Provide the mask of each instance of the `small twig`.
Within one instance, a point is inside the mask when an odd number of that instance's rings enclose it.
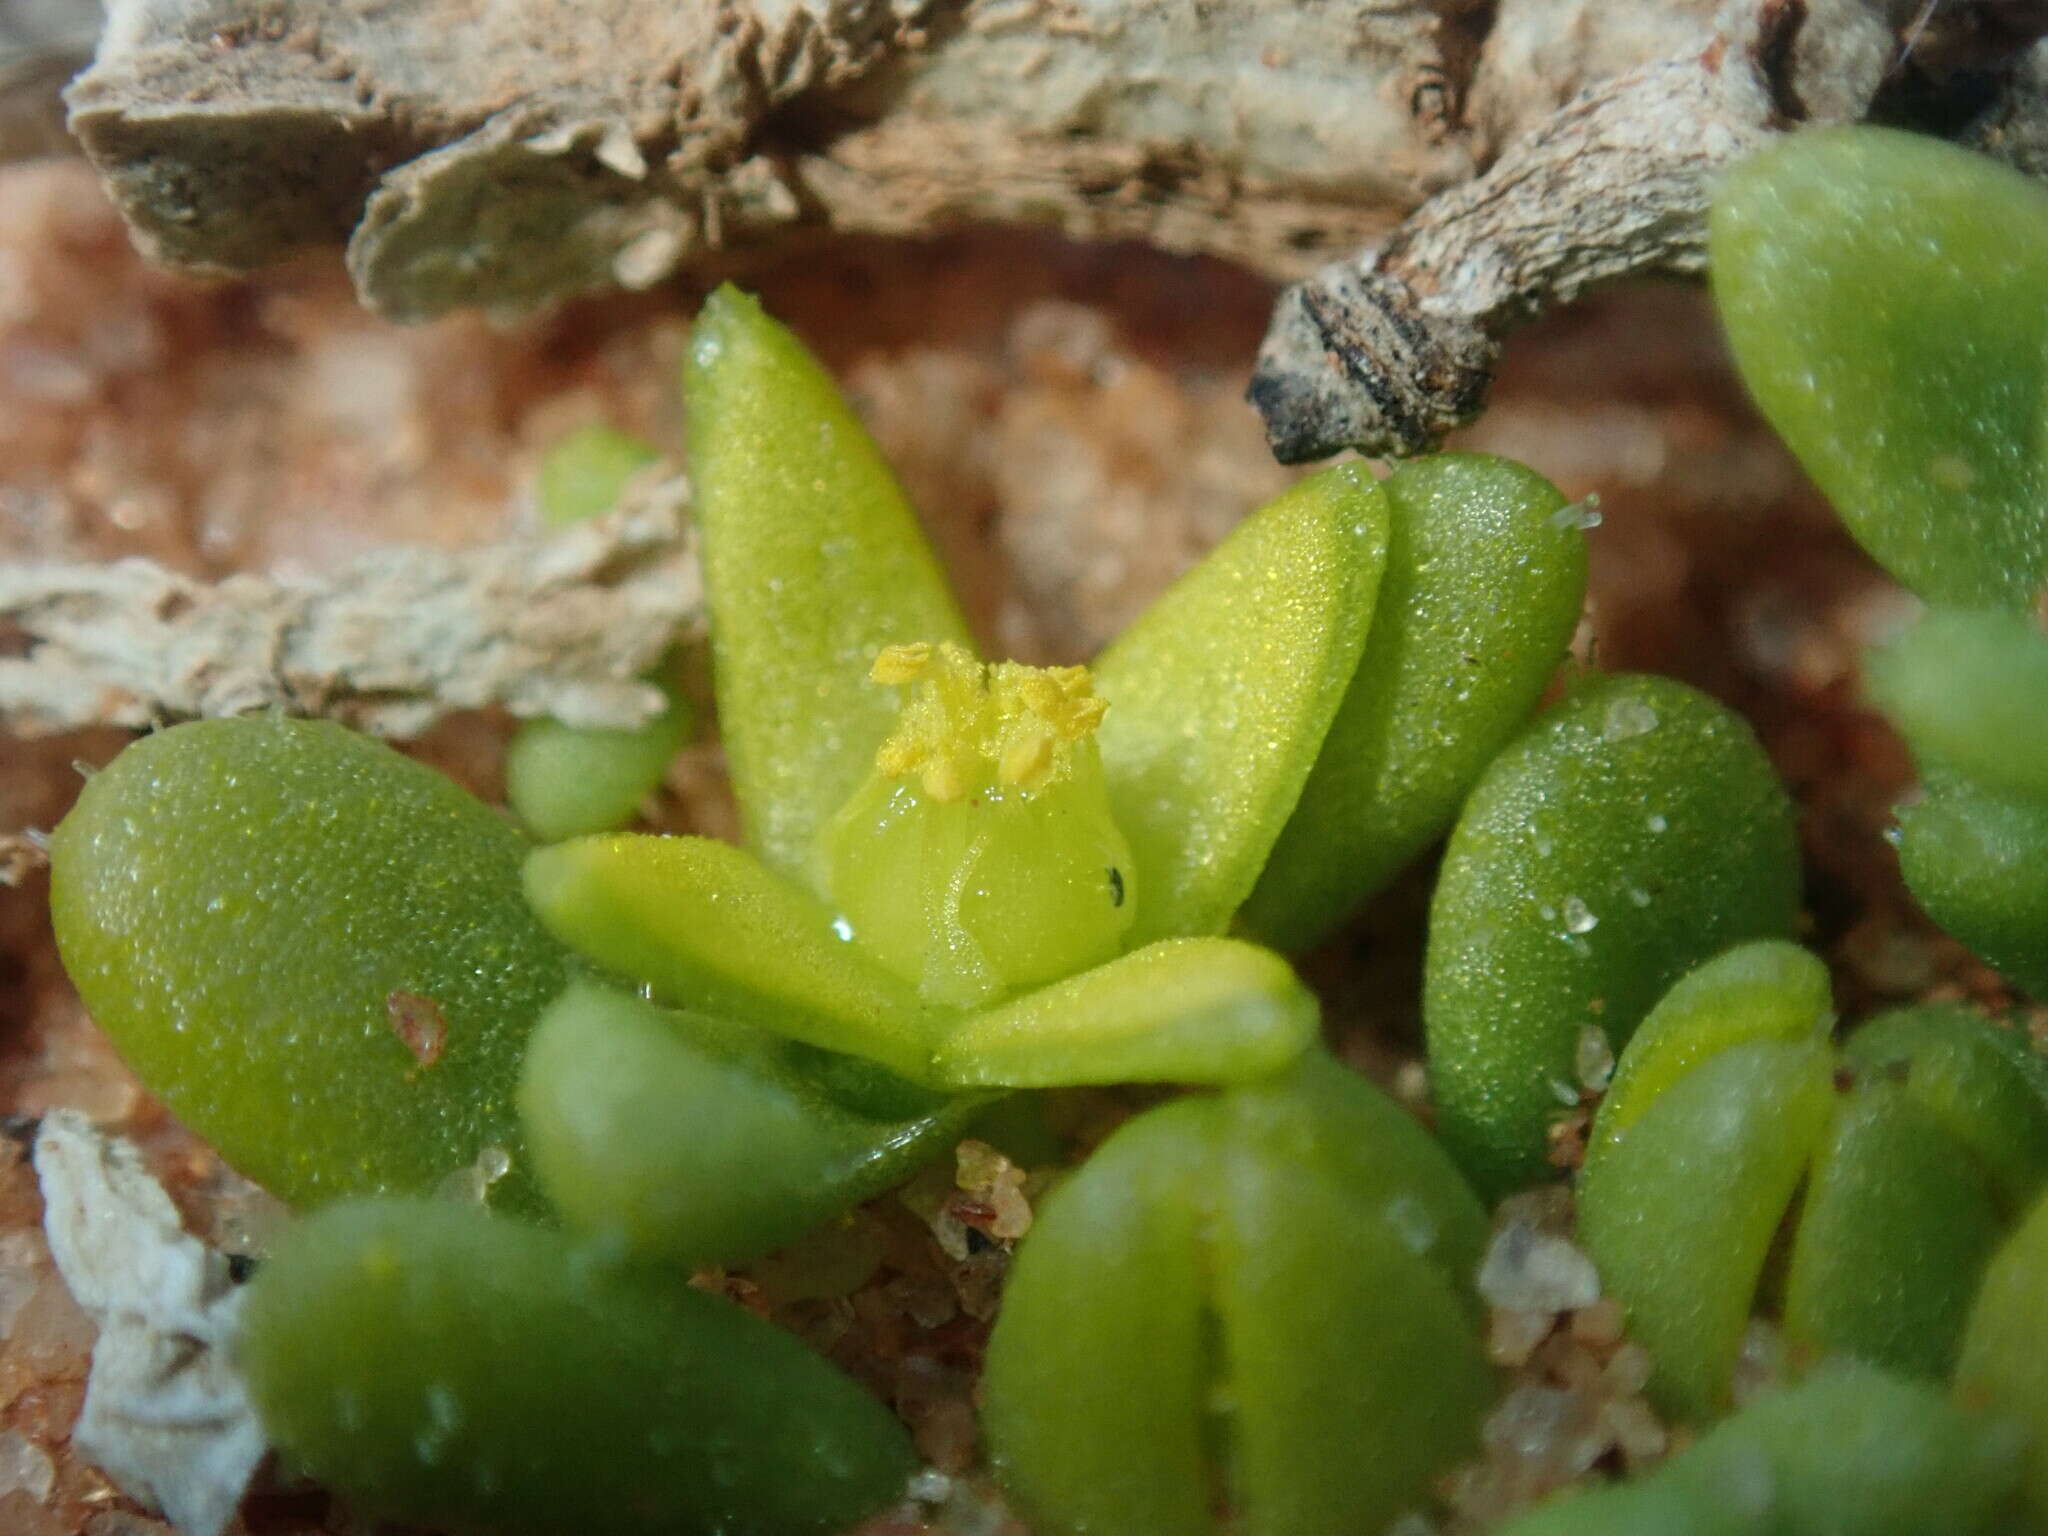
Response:
[[[1745,44],[1724,40],[1595,86],[1508,149],[1482,178],[1431,199],[1384,245],[1289,289],[1276,309],[1249,392],[1279,459],[1299,463],[1349,446],[1380,455],[1417,453],[1479,414],[1503,334],[1515,324],[1571,300],[1592,284],[1643,271],[1696,272],[1704,267],[1708,190],[1714,173],[1760,146],[1783,124],[1778,93],[1764,66],[1804,11],[1765,3]]]
[[[521,716],[552,715],[575,725],[627,726],[650,718],[664,702],[639,676],[701,618],[698,568],[682,519],[684,483],[673,479],[642,488],[619,511],[545,539],[517,540],[461,552],[383,550],[329,576],[300,582],[240,574],[210,586],[138,558],[104,565],[0,565],[0,620],[26,635],[26,654],[0,659],[0,729],[27,736],[101,725],[140,727],[182,719],[274,710],[335,718],[388,737],[414,736],[451,711],[496,706]]]

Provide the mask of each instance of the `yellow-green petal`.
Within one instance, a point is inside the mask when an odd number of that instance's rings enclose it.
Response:
[[[1316,1039],[1319,1012],[1314,998],[1274,953],[1233,939],[1205,938],[1161,941],[1064,981],[1031,992],[1010,1003],[969,1016],[943,1033],[934,1053],[934,1080],[956,1087],[1032,1087],[1150,1081],[1221,1084],[1270,1077],[1292,1064]]]
[[[823,1048],[867,1057],[915,1079],[926,1071],[934,1018],[907,985],[837,935],[830,910],[743,850],[703,838],[623,834],[570,841],[533,851],[525,865],[527,897],[549,931],[614,974],[644,984],[660,1001],[755,1025]]]
[[[1167,592],[1104,653],[1095,666],[1097,689],[1111,706],[1098,735],[1116,821],[1131,844],[1142,893],[1130,942],[1220,932],[1248,896],[1296,802],[1359,660],[1386,557],[1389,521],[1385,497],[1364,465],[1347,462],[1311,476],[1254,514]]]
[[[749,844],[776,872],[815,886],[814,852],[822,829],[867,776],[898,712],[892,692],[869,683],[869,670],[883,646],[916,641],[969,643],[966,627],[935,556],[890,469],[820,363],[750,297],[727,285],[709,297],[692,334],[684,380],[689,422],[689,472],[706,589],[720,729]]]

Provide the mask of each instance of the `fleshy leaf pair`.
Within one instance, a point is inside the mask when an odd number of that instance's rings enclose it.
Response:
[[[469,1531],[556,1533],[592,1527],[623,1534],[718,1531],[737,1536],[821,1536],[845,1530],[899,1494],[918,1463],[907,1433],[883,1404],[787,1334],[725,1299],[688,1288],[673,1274],[614,1266],[569,1238],[438,1201],[376,1199],[344,1202],[293,1226],[250,1286],[236,1360],[270,1439],[289,1466],[343,1492],[363,1514]]]
[[[1597,1119],[1579,1187],[1580,1232],[1610,1291],[1628,1309],[1631,1332],[1657,1359],[1653,1389],[1671,1410],[1702,1420],[1726,1408],[1740,1340],[1762,1293],[1776,1297],[1788,1343],[1801,1353],[1846,1353],[1901,1371],[1940,1378],[1952,1364],[1971,1295],[1996,1242],[2048,1179],[2048,1066],[2017,1033],[1963,1007],[1927,1005],[1877,1017],[1834,1048],[1827,970],[1815,957],[1788,943],[1740,945],[1688,974],[1658,1003],[1623,1056]]]
[[[1872,692],[1913,743],[1927,792],[1901,815],[1901,860],[1909,886],[1938,922],[2030,990],[2048,993],[2048,779],[2042,768],[2048,706],[2048,642],[2028,616],[2048,584],[2048,196],[2036,181],[1985,157],[1919,135],[1863,127],[1797,134],[1731,173],[1717,193],[1710,240],[1715,298],[1748,388],[1862,546],[1935,610],[1871,661]]]
[[[659,998],[883,1064],[910,1081],[948,1090],[1136,1080],[1233,1081],[1279,1072],[1313,1040],[1315,1005],[1278,958],[1220,934],[1259,878],[1359,662],[1387,550],[1386,498],[1362,466],[1341,466],[1305,482],[1251,517],[1101,657],[1092,677],[1069,670],[980,669],[945,581],[892,477],[819,366],[750,300],[728,290],[712,297],[696,331],[687,379],[693,489],[709,595],[719,716],[750,846],[744,851],[696,838],[615,837],[564,842],[529,858],[527,894],[553,933]],[[900,719],[889,681],[911,690]]]
[[[1494,1383],[1479,1342],[1471,1284],[1486,1237],[1485,1213],[1441,1149],[1405,1110],[1319,1052],[1274,1081],[1179,1099],[1125,1124],[1047,1201],[1017,1259],[989,1350],[983,1395],[992,1456],[1005,1482],[1044,1532],[1143,1532],[1150,1536],[1378,1531],[1426,1501],[1432,1480],[1471,1446]]]
[[[1589,1061],[1610,1063],[1663,991],[1690,967],[1733,942],[1789,934],[1798,909],[1799,869],[1790,802],[1748,726],[1722,705],[1669,678],[1622,674],[1587,679],[1507,745],[1476,783],[1453,830],[1432,904],[1423,1012],[1441,1134],[1483,1192],[1494,1197],[1557,1172],[1548,1157],[1550,1129],[1579,1108]]]

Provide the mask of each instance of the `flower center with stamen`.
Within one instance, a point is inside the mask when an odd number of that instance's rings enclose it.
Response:
[[[907,690],[896,728],[877,753],[875,771],[827,829],[823,847],[826,886],[856,938],[935,1002],[974,1007],[1012,990],[1059,979],[1115,955],[1131,922],[1135,889],[1127,845],[1112,820],[1094,736],[1106,710],[1085,667],[1036,668],[1014,663],[983,664],[957,645],[906,644],[885,648],[870,673],[875,682]]]

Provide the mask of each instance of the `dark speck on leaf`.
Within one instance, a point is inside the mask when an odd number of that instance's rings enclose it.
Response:
[[[1124,903],[1126,894],[1124,878],[1119,868],[1110,867],[1107,872],[1112,898],[1112,906],[1120,908]]]

